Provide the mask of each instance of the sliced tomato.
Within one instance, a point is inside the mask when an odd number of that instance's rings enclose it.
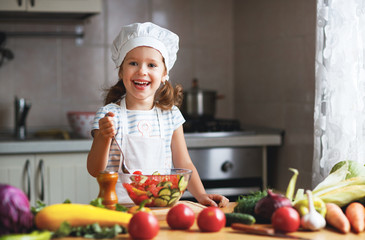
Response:
[[[152,194],[153,196],[158,197],[158,195],[159,191],[164,187],[158,187],[154,184],[152,185],[150,185],[146,190]]]
[[[139,195],[134,198],[133,199],[135,204],[137,205],[141,204],[144,200],[146,200],[150,198],[146,195]],[[144,205],[147,206],[147,205],[148,204]]]

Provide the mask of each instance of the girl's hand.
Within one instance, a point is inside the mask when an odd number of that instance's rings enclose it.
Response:
[[[99,134],[105,138],[112,138],[114,135],[115,137],[116,131],[114,126],[114,122],[113,117],[116,115],[112,112],[108,112],[105,116],[99,120]]]
[[[204,194],[198,198],[197,199],[200,204],[207,206],[224,207],[229,203],[229,199],[221,195],[217,194]],[[218,201],[218,205],[217,203]]]

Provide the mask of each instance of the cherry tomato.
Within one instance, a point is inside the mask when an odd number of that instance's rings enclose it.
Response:
[[[151,213],[147,212],[140,211],[136,213],[135,213],[131,219],[128,225],[128,231],[132,239],[153,239],[158,233],[160,229],[159,223],[156,217]]]
[[[275,211],[272,216],[271,221],[272,224],[275,230],[275,231],[287,233],[288,232],[293,232],[297,231],[300,225],[300,216],[298,212],[292,207],[282,207],[275,210]]]
[[[220,231],[220,229],[224,227],[226,223],[226,219],[225,215],[223,211],[217,207],[207,207],[200,212],[197,219],[197,223],[200,230],[204,232],[216,232]]]
[[[177,229],[186,230],[190,228],[193,224],[195,220],[195,215],[192,209],[184,204],[178,204],[173,207],[169,210],[167,215],[166,220],[171,229]]]

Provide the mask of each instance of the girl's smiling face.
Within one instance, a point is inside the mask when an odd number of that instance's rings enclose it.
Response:
[[[121,66],[119,73],[119,77],[122,79],[126,89],[126,101],[128,109],[135,109],[144,110],[151,109],[153,106],[154,95],[166,75],[166,68],[161,53],[155,49],[150,47],[141,46],[133,49],[128,52]]]

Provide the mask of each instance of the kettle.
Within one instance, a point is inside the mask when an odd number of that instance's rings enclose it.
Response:
[[[22,98],[15,97],[15,138],[21,140],[27,139],[26,138],[27,133],[26,124],[26,118],[28,114],[31,104],[26,99]]]

